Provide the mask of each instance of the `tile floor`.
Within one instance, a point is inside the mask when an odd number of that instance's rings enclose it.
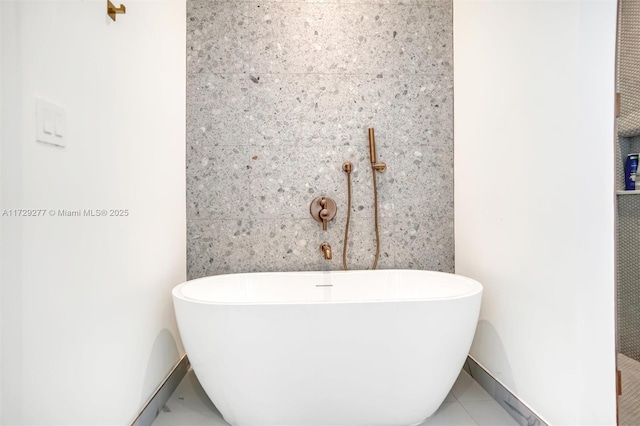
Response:
[[[640,425],[640,362],[626,356],[620,353],[618,356],[618,368],[621,372],[622,376],[622,394],[619,399],[619,424],[622,426],[629,426]]]
[[[421,426],[503,426],[518,425],[486,391],[463,370],[448,396],[436,413],[424,422]],[[219,426],[229,426],[202,389],[191,369],[178,387],[154,422],[152,426],[198,426],[202,425]]]

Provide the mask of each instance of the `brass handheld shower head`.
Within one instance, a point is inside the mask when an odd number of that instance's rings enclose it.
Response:
[[[383,162],[377,164],[376,154],[374,128],[368,128],[369,139],[370,157],[371,165],[374,170],[378,172],[384,172],[386,169],[386,164]]]
[[[368,130],[369,140],[370,156],[370,160],[371,164],[375,164],[376,162],[375,138],[374,132],[374,128],[369,128]]]

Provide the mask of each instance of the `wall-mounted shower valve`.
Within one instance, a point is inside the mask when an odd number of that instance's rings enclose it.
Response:
[[[313,218],[318,222],[322,223],[323,230],[327,231],[327,223],[332,220],[335,216],[337,212],[337,207],[335,201],[328,197],[323,196],[315,198],[311,203],[310,208],[310,213]]]

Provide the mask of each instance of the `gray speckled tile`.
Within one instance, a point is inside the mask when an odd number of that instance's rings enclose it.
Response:
[[[396,147],[394,163],[396,168],[394,186],[395,200],[394,198],[396,216],[401,218],[421,220],[433,218],[450,217],[453,213],[453,167],[452,148],[443,143],[426,146]]]
[[[249,94],[252,83],[248,75],[238,74],[208,74],[202,73],[187,76],[187,134],[190,141],[207,145],[248,145],[255,131],[249,114],[250,102]]]
[[[338,209],[335,219],[329,222],[327,231],[322,231],[321,223],[317,223],[319,243],[326,242],[330,244],[332,251],[333,259],[329,261],[321,261],[322,270],[342,270],[342,257],[344,237],[344,228],[346,221],[346,200],[344,203],[340,200],[336,199]],[[319,253],[320,259],[323,259],[322,254]]]
[[[245,146],[230,147],[226,146],[214,146],[196,150],[189,150],[187,169],[187,217],[191,219],[222,219],[247,218],[251,215],[250,205],[251,199],[249,195],[249,178],[252,164],[249,155],[249,148]]]
[[[249,29],[249,22],[247,14],[249,7],[249,3],[231,2],[218,2],[207,0],[187,0],[187,21],[188,25],[187,38],[187,73],[191,74],[203,72],[241,72],[247,70],[250,53],[248,41]]]
[[[352,214],[349,229],[347,253],[347,265],[350,270],[358,270],[371,269],[374,261],[376,248],[374,218],[356,214]],[[393,220],[389,218],[379,218],[380,246],[380,254],[377,269],[393,269],[395,265],[395,248],[392,243],[395,231]],[[343,269],[342,254],[344,243],[344,232],[345,218],[343,217],[335,226],[331,226],[327,232],[321,232],[321,239],[330,243],[333,249],[334,260],[324,269],[339,270]]]
[[[360,146],[367,145],[367,127],[376,127],[379,146],[393,146],[399,144],[425,144],[437,139],[452,138],[453,96],[452,80],[450,76],[428,75],[383,75],[373,76],[301,74],[257,74],[251,78],[258,82],[250,87],[250,118],[256,130],[252,143],[260,145],[279,145],[288,144],[302,146],[335,144]]]
[[[331,148],[321,146],[300,148],[292,146],[251,147],[252,168],[251,172],[250,183],[253,211],[253,216],[259,218],[310,218],[309,207],[311,202],[315,197],[323,195],[334,197],[338,194],[336,179],[340,177],[332,164],[327,161],[326,157],[332,153]]]
[[[453,217],[449,220],[396,220],[394,238],[390,241],[394,247],[396,259],[396,268],[403,269],[419,269],[454,273]]]
[[[317,223],[310,218],[308,219],[276,219],[272,220],[264,219],[253,221],[251,230],[252,240],[252,270],[257,271],[296,271],[317,270],[321,267],[322,255],[319,250],[320,244]]]
[[[189,268],[201,274],[263,270],[340,269],[346,206],[346,176],[341,167],[346,159],[354,163],[350,266],[356,269],[370,268],[373,255],[373,200],[366,128],[375,127],[379,161],[387,162],[388,170],[377,176],[383,250],[380,268],[409,267],[452,271],[453,265],[453,237],[452,48],[452,1],[434,0],[229,1],[188,0],[187,173],[188,219],[219,219],[189,234]],[[320,194],[330,196],[338,203],[338,215],[325,234],[309,214],[309,202]],[[231,254],[210,262],[205,250],[214,248],[200,238],[219,234],[221,247],[233,242]],[[324,239],[333,246],[334,261],[324,262],[318,247]],[[267,253],[275,243],[278,256],[269,259]],[[431,225],[441,229],[425,234]]]
[[[406,5],[426,3],[431,3],[435,0],[268,0],[270,3],[315,3],[338,4],[385,4]],[[227,2],[264,3],[264,0],[208,0],[212,2]]]
[[[411,5],[304,3],[254,3],[249,5],[249,13],[252,24],[250,33],[252,60],[251,70],[259,72],[380,74],[378,73],[440,73],[451,68],[452,56],[452,8],[450,2],[435,1]]]
[[[383,147],[403,145],[412,145],[448,142],[452,144],[453,136],[452,124],[453,120],[453,81],[451,75],[384,75],[371,80],[368,98],[373,106],[372,117],[372,124],[376,129],[376,136],[377,144]]]
[[[319,3],[254,3],[249,6],[249,13],[252,24],[250,35],[252,54],[251,71],[283,73],[338,73],[348,71],[358,49],[357,48],[357,33],[350,34],[340,5]]]
[[[389,4],[402,5],[417,4],[427,2],[431,2],[434,0],[270,0],[273,2],[284,2],[293,3],[297,2],[302,3],[317,3],[340,4]],[[254,2],[257,0],[245,0]]]
[[[247,220],[191,220],[187,221],[188,247],[187,260],[188,280],[206,276],[229,273],[249,272],[254,270],[253,251],[253,241],[251,235],[251,222]]]
[[[251,76],[249,118],[255,130],[249,141],[253,145],[294,145],[298,146],[339,145],[368,146],[367,127],[376,127],[377,145],[383,147],[414,144],[424,144],[448,139],[452,140],[453,92],[451,76],[431,75],[390,75],[382,74],[375,76],[359,75],[279,74],[256,74]]]
[[[375,34],[381,34],[383,39],[392,37],[393,41],[379,45],[369,46],[369,57],[377,59],[376,63],[381,71],[390,73],[425,74],[438,74],[452,72],[453,62],[453,13],[452,2],[436,0],[432,2],[420,2],[414,5],[406,6],[381,6],[380,10],[374,19],[380,16],[379,28]]]
[[[365,97],[371,86],[369,76],[358,76],[311,74],[256,74],[253,78],[258,79],[258,84],[251,88],[251,117],[255,124],[258,137],[255,144],[266,145],[278,145],[287,144],[301,146],[341,144],[350,144],[359,131],[371,121],[372,111],[369,100]]]
[[[374,217],[375,213],[375,204],[373,182],[373,177],[370,162],[359,162],[359,167],[352,174],[352,212],[359,214],[365,217]],[[395,215],[394,172],[395,163],[386,161],[387,168],[385,172],[376,172],[375,177],[376,181],[378,209],[378,215],[381,217],[391,217]],[[379,158],[379,162],[383,162],[384,158]]]
[[[344,200],[345,206],[347,201],[347,180],[346,173],[342,171],[342,163],[347,160],[353,163],[353,170],[351,174],[352,196],[352,213],[369,217],[374,217],[373,178],[370,163],[368,140],[366,134],[366,129],[362,129],[360,147],[350,146],[339,146],[335,148],[336,154],[335,159],[331,164],[340,175],[337,180],[339,197]],[[376,173],[376,180],[378,196],[378,212],[381,217],[391,217],[395,215],[394,200],[394,179],[395,167],[392,149],[379,148],[377,152],[377,161],[387,163],[387,171]]]
[[[186,150],[186,166],[188,167],[193,161],[200,162],[203,158],[208,147],[205,147],[202,141],[191,140],[187,145]]]

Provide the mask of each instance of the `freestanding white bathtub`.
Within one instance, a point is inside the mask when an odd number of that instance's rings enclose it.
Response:
[[[480,308],[482,287],[477,281],[457,275],[435,272],[407,270],[379,270],[375,271],[262,273],[213,276],[190,281],[175,287],[172,292],[178,324],[184,346],[194,370],[205,391],[228,423],[237,426],[397,426],[418,424],[433,414],[447,395],[462,368],[474,335]]]

